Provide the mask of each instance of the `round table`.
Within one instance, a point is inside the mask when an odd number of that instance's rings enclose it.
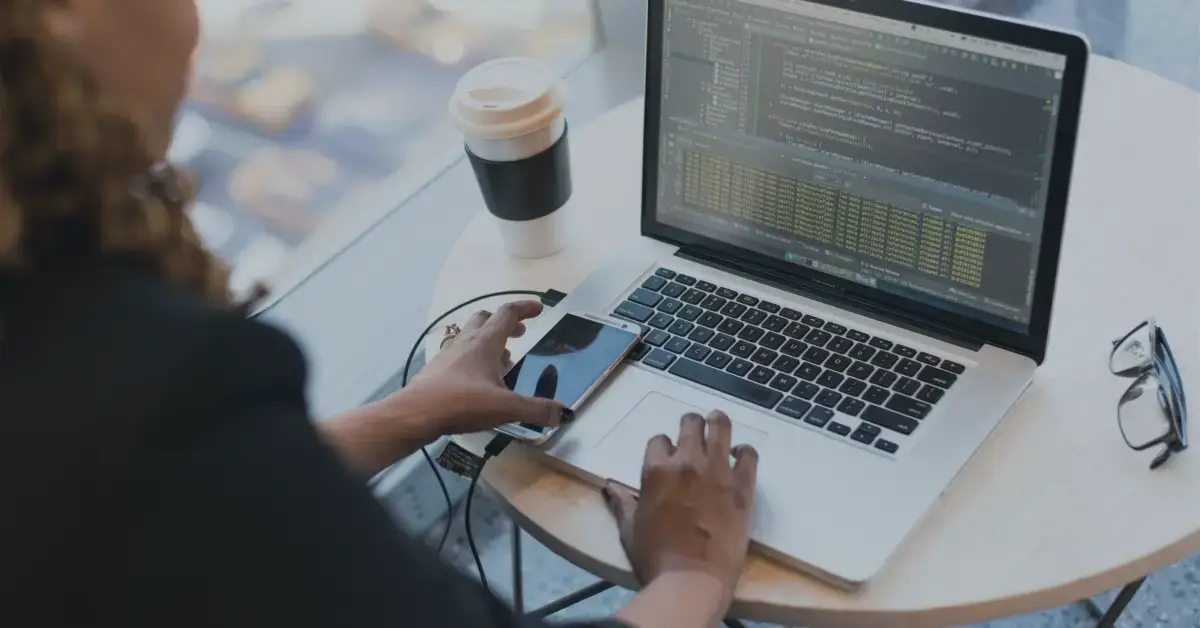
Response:
[[[1195,238],[1200,222],[1200,94],[1119,62],[1096,56],[1089,76],[1048,356],[1030,390],[884,571],[863,590],[848,594],[765,559],[751,558],[738,588],[732,616],[794,625],[885,626],[940,626],[972,623],[1060,606],[1131,582],[1200,550],[1200,452],[1187,453],[1156,473],[1148,470],[1149,458],[1128,449],[1117,430],[1114,405],[1127,383],[1108,374],[1107,357],[1111,341],[1145,317],[1155,316],[1170,338],[1190,391],[1195,391],[1198,330]],[[475,295],[503,289],[573,289],[596,266],[639,234],[643,107],[637,99],[582,128],[572,140],[576,192],[570,209],[575,232],[574,245],[555,257],[533,261],[507,258],[491,219],[483,212],[466,228],[442,270],[431,311],[434,316]],[[609,514],[597,490],[543,467],[522,447],[512,447],[488,465],[483,479],[520,527],[561,556],[613,584],[635,586]]]

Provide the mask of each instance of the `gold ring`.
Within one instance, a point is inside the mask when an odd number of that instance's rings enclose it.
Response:
[[[446,326],[444,330],[442,339],[440,344],[440,348],[444,348],[450,342],[456,339],[462,332],[461,328],[456,324],[453,323]]]

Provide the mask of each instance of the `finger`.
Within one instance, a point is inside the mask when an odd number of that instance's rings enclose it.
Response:
[[[501,356],[501,362],[506,365],[511,363],[511,351],[506,349]]]
[[[494,407],[494,414],[497,424],[503,424],[513,422],[523,422],[542,426],[555,427],[565,423],[570,423],[574,417],[574,413],[559,402],[552,399],[533,397],[527,397],[505,390]]]
[[[541,315],[543,308],[539,302],[533,301],[522,301],[505,304],[492,316],[481,329],[480,332],[486,342],[503,346],[512,335],[522,321]]]
[[[628,553],[633,546],[634,521],[638,505],[637,499],[633,491],[610,480],[603,490],[603,494],[607,505],[617,523],[622,544]]]
[[[523,323],[519,323],[510,336],[510,338],[519,338],[525,335],[527,331],[527,326]]]
[[[743,499],[748,508],[752,507],[756,489],[759,455],[756,449],[749,445],[740,445],[732,451],[736,461],[733,470],[734,482],[740,495]]]
[[[732,426],[730,419],[723,411],[713,410],[707,417],[707,426],[706,447],[708,455],[712,461],[728,466],[728,460],[730,453],[730,445]]]
[[[491,312],[485,310],[481,310],[471,315],[462,327],[463,333],[476,331],[482,328],[492,316]]]
[[[699,415],[694,413],[689,413],[682,416],[680,436],[678,441],[677,452],[687,458],[704,456],[705,446],[705,419]]]
[[[645,469],[663,464],[674,454],[675,448],[668,436],[660,434],[654,437],[648,442],[644,458],[643,469]]]

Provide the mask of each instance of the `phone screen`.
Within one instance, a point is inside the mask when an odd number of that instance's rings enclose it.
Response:
[[[511,369],[505,378],[506,386],[522,395],[553,399],[570,408],[576,407],[592,386],[597,383],[612,366],[622,360],[637,338],[637,334],[596,321],[569,314],[561,319],[545,336],[536,343],[526,356]],[[524,428],[543,434],[545,427],[527,424],[520,424]]]

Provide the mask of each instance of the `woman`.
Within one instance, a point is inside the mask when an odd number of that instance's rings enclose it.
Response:
[[[404,393],[313,427],[303,397],[305,370],[298,348],[280,332],[245,320],[228,300],[225,270],[201,245],[185,214],[185,202],[161,167],[199,29],[193,0],[0,0],[0,435],[4,448],[0,464],[0,616],[5,626],[176,626],[183,625],[336,626],[530,626],[421,545],[401,536],[364,486],[363,479],[442,435],[485,429],[510,420],[555,425],[570,415],[550,401],[520,398],[500,385],[505,343],[541,308],[526,302],[474,317],[461,335]],[[642,591],[615,619],[640,628],[710,626],[726,612],[745,557],[757,457],[750,448],[736,450],[737,466],[730,469],[728,418],[685,416],[677,445],[662,436],[649,443],[640,501],[620,486],[606,490]]]

